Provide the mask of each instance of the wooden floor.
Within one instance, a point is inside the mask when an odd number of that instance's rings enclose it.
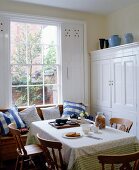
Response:
[[[15,166],[16,160],[10,160],[8,161],[4,161],[1,166],[0,169],[1,170],[14,170],[15,168]]]
[[[15,168],[16,160],[8,160],[10,161],[5,161],[1,164],[3,165],[0,165],[0,170],[15,170]],[[44,167],[41,166],[42,162],[43,161],[39,162],[38,163],[37,167],[39,168],[34,168],[32,165],[29,169],[29,166],[28,168],[24,167],[24,170],[35,170],[33,169],[37,170],[35,169],[40,170],[47,170],[46,165],[45,167],[43,166]]]

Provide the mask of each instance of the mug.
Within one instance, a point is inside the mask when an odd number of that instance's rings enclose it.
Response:
[[[90,132],[91,128],[90,130],[91,126],[90,124],[81,124],[82,130],[85,135],[86,135]]]

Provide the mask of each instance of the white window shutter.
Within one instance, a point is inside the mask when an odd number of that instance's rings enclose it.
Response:
[[[62,48],[62,83],[63,89],[62,87],[63,93],[63,100],[67,100],[84,103],[85,94],[84,89],[85,88],[84,81],[84,28],[83,30],[84,26],[83,24],[68,23],[64,23],[60,26],[62,27],[61,32],[62,40],[61,38]]]
[[[9,108],[7,107],[11,106],[11,96],[12,98],[11,91],[11,81],[10,70],[10,66],[9,53],[10,55],[9,49],[10,51],[9,44],[9,38],[10,22],[8,18],[1,15],[0,18],[0,83],[0,108]]]

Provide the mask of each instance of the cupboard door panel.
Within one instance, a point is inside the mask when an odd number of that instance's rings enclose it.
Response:
[[[91,71],[91,83],[92,87],[90,88],[94,89],[90,92],[92,92],[91,97],[92,95],[91,102],[92,103],[94,104],[92,105],[101,105],[100,92],[100,62],[98,61],[94,62],[92,62]]]
[[[121,110],[128,111],[136,111],[136,83],[135,76],[136,78],[135,67],[136,61],[135,56],[129,56],[131,57],[126,57],[114,59],[112,61],[112,79],[113,83],[112,88],[112,108],[118,110],[123,109]]]
[[[92,90],[93,88],[91,96],[94,96],[90,99],[94,101],[93,102],[91,101],[93,104],[94,105],[99,106],[110,107],[111,105],[111,100],[110,87],[111,89],[110,82],[110,61],[108,60],[104,60],[102,61],[98,61],[92,62],[91,73],[92,77],[91,78],[91,82],[92,88],[91,86]]]
[[[136,76],[135,69],[135,65],[136,63],[135,56],[130,56],[132,57],[124,57],[123,60],[123,76],[124,74],[123,79],[123,104],[126,109],[127,107],[127,110],[131,110],[135,111],[136,109],[136,83],[135,76],[136,78],[135,74]]]
[[[115,107],[121,107],[122,103],[122,59],[120,58],[121,59],[117,58],[119,59],[113,59],[112,62],[112,105],[113,109]]]
[[[100,80],[100,84],[101,86],[100,90],[101,96],[100,94],[101,100],[101,102],[102,106],[106,107],[110,107],[111,106],[111,102],[110,87],[111,89],[110,80],[110,61],[108,60],[103,60],[105,61],[101,61],[101,65],[100,70],[101,68],[100,72],[101,70],[100,76],[101,76]]]
[[[137,82],[137,112],[139,113],[139,57],[137,57],[137,72],[136,76]],[[138,127],[138,138],[139,136],[139,125]],[[138,120],[139,120],[139,115],[138,116]],[[139,122],[139,121],[138,121],[138,122]]]

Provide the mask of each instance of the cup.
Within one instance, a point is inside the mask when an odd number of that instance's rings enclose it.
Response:
[[[94,125],[92,125],[90,129],[91,129],[92,132],[97,133],[99,132],[99,127],[98,127]]]
[[[94,128],[94,133],[98,133],[99,132],[99,128],[100,127],[96,126]]]
[[[90,124],[81,124],[82,130],[85,135],[88,135],[91,129],[89,128],[91,128]]]

